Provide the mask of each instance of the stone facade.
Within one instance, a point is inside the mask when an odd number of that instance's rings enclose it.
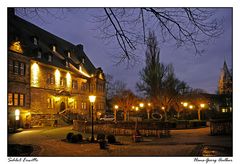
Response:
[[[80,119],[90,119],[91,115],[91,105],[89,101],[89,95],[96,95],[96,101],[94,104],[94,119],[96,120],[102,114],[105,112],[105,79],[104,74],[101,68],[95,68],[84,52],[82,45],[74,45],[18,17],[13,14],[14,10],[8,9],[8,20],[8,122],[9,127],[27,127],[37,125],[50,124],[55,120],[60,118],[59,116],[61,113],[66,111],[73,116],[75,116]],[[20,110],[20,118],[16,121],[15,114],[16,109]]]

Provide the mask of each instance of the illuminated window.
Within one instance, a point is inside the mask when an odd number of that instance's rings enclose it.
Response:
[[[23,94],[19,94],[19,104],[20,106],[24,106],[24,95]]]
[[[17,106],[24,106],[25,102],[24,104],[25,99],[25,95],[20,93],[8,93],[8,105],[10,106],[14,106],[12,105]]]
[[[58,88],[60,85],[60,77],[61,75],[59,70],[57,69],[56,68],[55,75],[55,83]]]
[[[53,108],[53,101],[54,103],[53,98],[49,98],[47,99],[48,107],[49,108]]]
[[[56,51],[56,46],[53,45],[52,49],[55,53]]]
[[[87,109],[87,103],[86,102],[82,102],[82,109],[85,110]]]
[[[68,52],[68,58],[71,58],[71,54],[72,53]]]
[[[31,66],[31,86],[38,87],[39,85],[39,70],[40,72],[39,65],[37,63],[33,63]]]
[[[18,104],[18,93],[14,93],[14,106],[18,106],[19,102]]]
[[[74,109],[77,109],[77,101],[75,100],[72,102],[74,103],[73,106]]]
[[[8,105],[11,106],[13,105],[13,94],[12,93],[8,93]]]
[[[83,57],[82,59],[82,63],[84,64],[85,63],[85,59]]]
[[[34,37],[33,40],[34,45],[38,45],[38,41],[36,37]]]

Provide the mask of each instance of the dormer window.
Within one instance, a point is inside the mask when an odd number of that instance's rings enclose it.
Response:
[[[86,59],[82,58],[82,62],[84,65],[85,60]]]
[[[69,63],[70,62],[66,61],[66,67],[69,67]]]
[[[48,55],[48,62],[52,62],[52,55]]]
[[[34,37],[33,40],[34,45],[38,45],[38,41],[36,37]]]
[[[70,57],[71,59],[71,53],[69,52],[67,54],[69,59]]]
[[[22,46],[21,47],[21,43],[18,39],[17,41],[14,41],[10,46],[10,50],[15,51],[13,52],[21,53],[22,55],[23,51]]]
[[[52,47],[52,51],[55,52],[56,52],[56,46],[54,44]]]
[[[39,51],[37,53],[37,58],[41,59],[42,55],[42,53],[43,52]]]

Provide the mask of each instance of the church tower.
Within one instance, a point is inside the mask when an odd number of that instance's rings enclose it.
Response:
[[[221,70],[220,78],[218,84],[218,92],[220,95],[225,94],[232,94],[232,75],[229,70],[227,66],[225,59],[224,61],[223,68]]]

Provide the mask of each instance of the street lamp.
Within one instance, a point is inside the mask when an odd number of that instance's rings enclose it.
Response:
[[[185,101],[183,104],[184,107],[187,107],[188,105],[187,101],[186,103]]]
[[[117,109],[119,108],[118,105],[115,105],[114,108]]]
[[[206,104],[202,103],[201,102],[200,107],[198,110],[198,120],[201,120],[201,109],[202,109],[206,106],[204,105]]]
[[[115,111],[114,109],[114,120],[116,124],[117,118],[117,111],[119,107],[120,106],[116,105],[114,107]]]
[[[20,114],[20,110],[18,109],[16,109],[15,112],[15,124],[14,128],[18,129],[16,128],[18,128],[18,123]]]
[[[189,109],[193,109],[193,105],[189,105]]]
[[[201,103],[203,104],[200,104],[200,107],[203,108],[205,107],[205,104]]]
[[[145,104],[141,103],[138,105],[142,108],[145,106],[143,105]]]
[[[139,107],[135,107],[135,110],[138,111],[139,109]]]
[[[91,102],[92,110],[92,115],[91,113],[92,119],[92,130],[91,141],[93,144],[94,140],[94,135],[93,122],[93,106],[96,99],[96,96],[92,95],[90,95],[89,98],[90,104]]]
[[[15,120],[18,121],[19,119],[20,114],[20,110],[18,109],[16,109],[15,112]]]
[[[147,112],[148,121],[150,118],[150,113],[151,107],[151,103],[146,104],[148,105]]]

